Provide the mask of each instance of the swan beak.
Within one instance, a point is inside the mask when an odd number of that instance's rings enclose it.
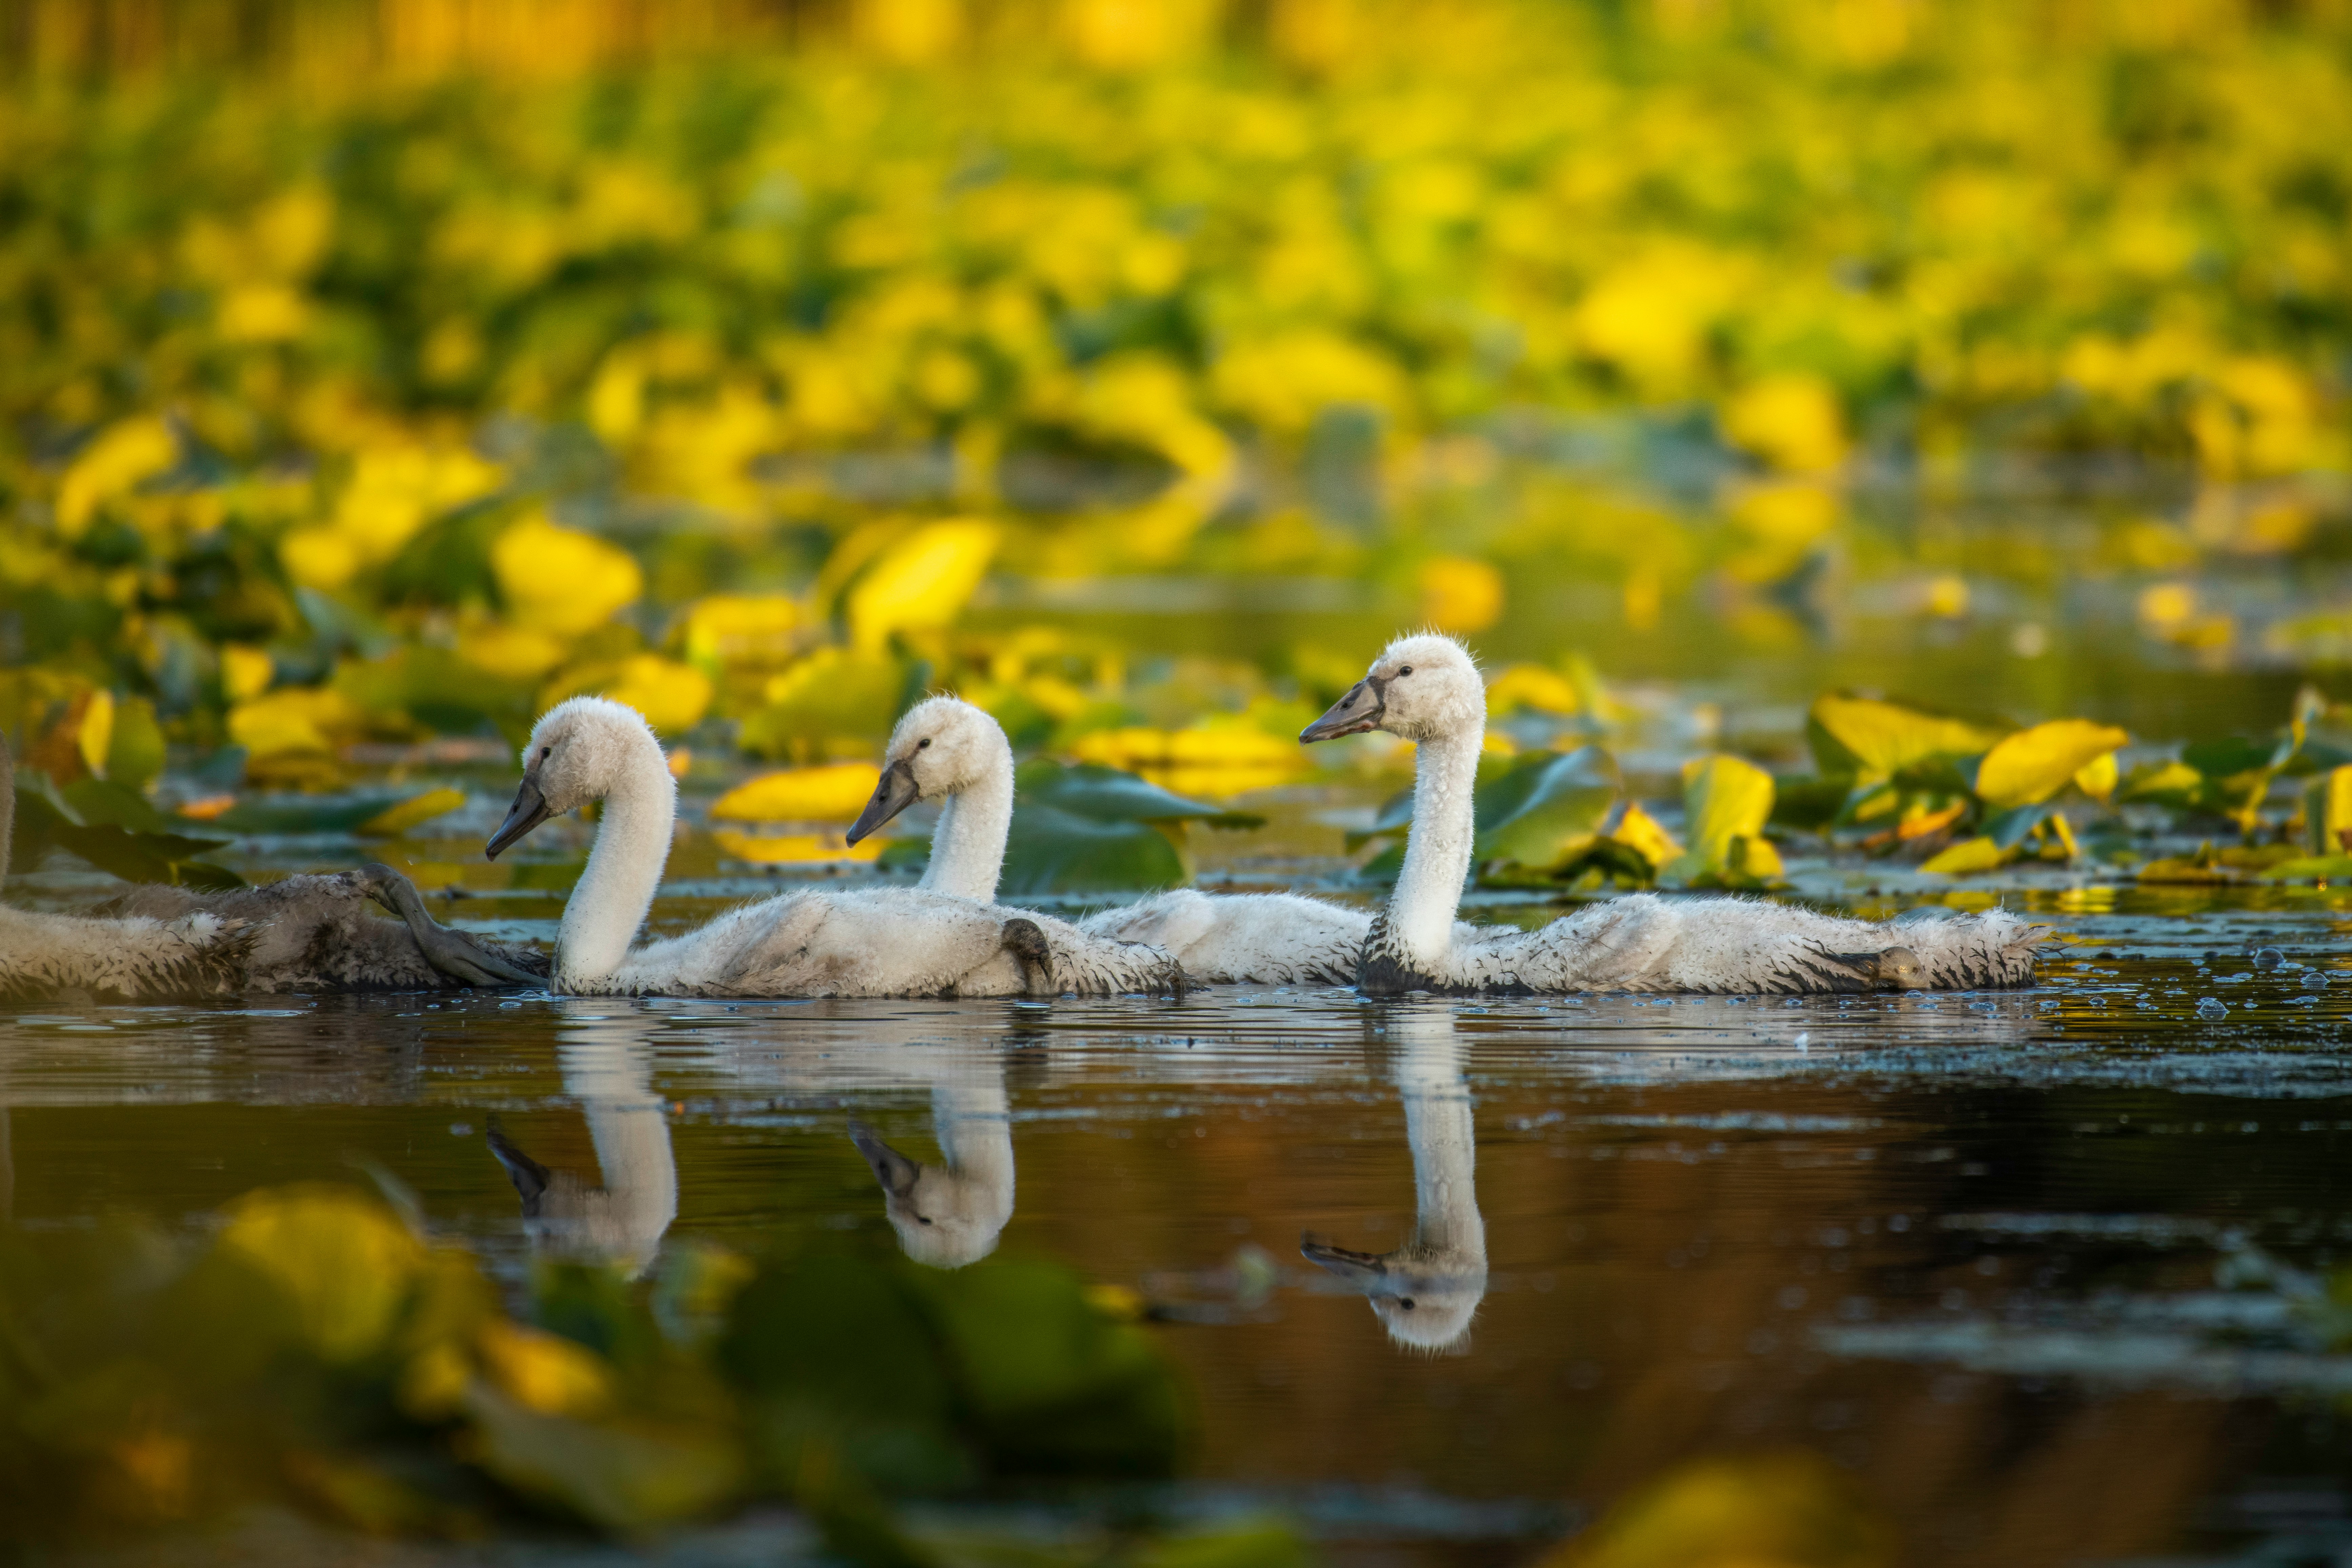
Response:
[[[1300,742],[1308,743],[1369,731],[1379,727],[1385,715],[1385,681],[1369,677],[1360,681],[1299,734]]]
[[[494,860],[504,850],[517,842],[547,819],[551,814],[535,780],[526,775],[520,785],[514,802],[504,822],[486,844],[486,858]]]
[[[882,773],[874,794],[846,836],[846,843],[855,846],[908,808],[920,797],[909,763],[902,761],[891,763]]]
[[[851,1138],[872,1169],[877,1181],[888,1196],[903,1199],[912,1194],[920,1173],[919,1165],[885,1143],[871,1127],[853,1118],[848,1124]]]
[[[1307,1237],[1302,1239],[1301,1255],[1329,1272],[1348,1280],[1360,1289],[1372,1290],[1389,1271],[1385,1256],[1339,1247]]]

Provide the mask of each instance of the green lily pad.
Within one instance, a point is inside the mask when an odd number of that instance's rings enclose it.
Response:
[[[1265,819],[1255,814],[1230,811],[1177,795],[1137,775],[1099,764],[1066,764],[1042,758],[1023,765],[1017,772],[1017,798],[1101,822],[1178,823],[1198,819],[1218,826],[1247,827],[1262,826]]]
[[[1479,829],[1475,854],[1481,862],[1506,862],[1536,870],[1559,868],[1599,837],[1622,789],[1615,760],[1599,747],[1588,746],[1565,754],[1532,752],[1475,796],[1474,813]]]
[[[1032,800],[1017,804],[1009,836],[999,896],[1089,891],[1144,891],[1182,885],[1190,877],[1181,854],[1163,828],[1150,822],[1098,820]]]
[[[1948,762],[1985,752],[2001,738],[2002,730],[1914,704],[1835,693],[1818,698],[1808,718],[1808,736],[1822,774],[1886,778],[1939,762]]]

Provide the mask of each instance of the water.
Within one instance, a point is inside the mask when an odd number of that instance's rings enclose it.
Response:
[[[20,1009],[0,1025],[8,1209],[22,1227],[70,1227],[126,1209],[194,1229],[254,1186],[383,1172],[413,1194],[433,1234],[470,1244],[518,1293],[535,1251],[587,1252],[634,1265],[698,1238],[749,1251],[824,1232],[897,1246],[881,1189],[847,1131],[853,1116],[913,1160],[960,1166],[955,1249],[1055,1259],[1138,1296],[1196,1392],[1198,1445],[1163,1508],[1211,1519],[1268,1507],[1292,1515],[1337,1563],[1517,1563],[1630,1491],[1704,1457],[1801,1447],[1848,1468],[1916,1563],[2274,1562],[2352,1550],[2342,1398],[2352,1378],[2315,1302],[2326,1271],[2352,1257],[2352,1065],[2344,1045],[2352,970],[2336,966],[2352,896],[2308,891],[2118,897],[2092,913],[2026,895],[2060,937],[2035,992],[1785,1001],[1600,997],[1368,1003],[1344,991],[1242,986],[1167,1000],[752,1004],[500,996],[270,997],[242,1006]],[[524,1215],[488,1140],[492,1117],[516,1148],[610,1197],[593,1234]],[[689,1537],[685,1560],[717,1561],[792,1531],[759,1520]],[[1302,1256],[1302,1237],[1342,1249],[1336,1271]],[[1380,1279],[1343,1254],[1391,1255]]]

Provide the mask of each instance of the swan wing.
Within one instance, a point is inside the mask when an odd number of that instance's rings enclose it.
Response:
[[[100,997],[144,1000],[228,995],[245,989],[252,951],[259,933],[254,928],[203,910],[166,921],[142,916],[112,919],[43,914],[0,907],[0,999],[31,999],[68,991],[85,991]]]
[[[1178,961],[1189,980],[1205,984],[1246,983],[1352,984],[1370,918],[1370,914],[1297,894],[1213,895],[1181,889],[1122,909],[1103,911],[1080,923],[1081,930],[1113,940],[1163,948]]]

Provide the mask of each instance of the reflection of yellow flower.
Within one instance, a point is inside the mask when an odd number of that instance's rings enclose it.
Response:
[[[636,600],[643,591],[642,570],[627,552],[593,535],[557,527],[536,512],[509,527],[492,545],[490,564],[512,620],[519,626],[562,635],[580,635],[607,622],[616,612]]]

